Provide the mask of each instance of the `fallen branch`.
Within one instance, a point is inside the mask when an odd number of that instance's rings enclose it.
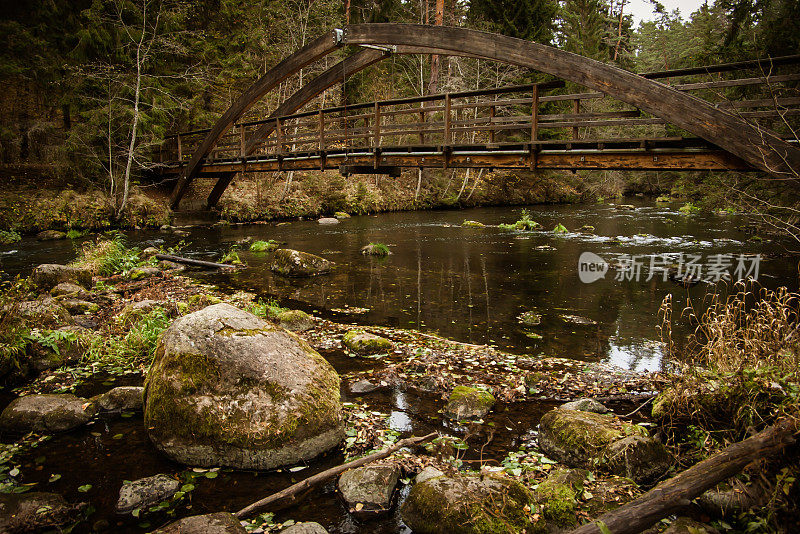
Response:
[[[322,472],[305,479],[283,490],[251,504],[234,514],[239,520],[252,516],[269,508],[273,511],[285,508],[296,503],[306,496],[312,489],[348,470],[388,457],[399,449],[422,444],[437,437],[438,433],[431,433],[424,436],[406,438],[386,449],[335,467]]]
[[[155,257],[159,260],[163,260],[172,262],[191,266],[221,269],[234,269],[236,266],[193,259],[166,254],[156,254]]]
[[[663,518],[680,510],[690,504],[692,500],[719,483],[735,475],[751,462],[778,451],[787,445],[794,442],[793,434],[797,429],[793,421],[786,418],[747,439],[736,443],[663,482],[637,499],[613,511],[604,514],[594,521],[586,524],[570,532],[570,534],[600,534],[608,530],[615,534],[633,534],[642,532]]]

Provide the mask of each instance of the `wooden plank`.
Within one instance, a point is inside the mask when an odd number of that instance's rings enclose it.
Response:
[[[580,115],[580,105],[581,99],[573,99],[573,106],[572,110],[574,115]],[[579,135],[579,126],[575,125],[572,130],[572,139],[576,140],[580,138]]]
[[[539,108],[540,97],[538,87],[534,87],[532,92],[531,103],[531,122],[530,139],[532,143],[536,142],[538,139]]]
[[[451,144],[451,98],[449,94],[445,96],[445,100],[444,135],[443,144],[446,146]]]

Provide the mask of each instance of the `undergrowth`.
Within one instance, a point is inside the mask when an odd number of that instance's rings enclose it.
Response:
[[[289,311],[289,309],[281,307],[276,300],[263,301],[261,298],[256,301],[252,302],[248,305],[248,311],[258,316],[266,318],[275,318],[283,312]]]
[[[110,238],[99,238],[94,241],[89,241],[82,246],[79,257],[74,263],[75,265],[88,268],[96,275],[108,276],[129,270],[139,265],[139,248],[127,248],[124,236],[118,233],[113,233]]]
[[[171,320],[163,309],[157,308],[142,316],[133,323],[127,333],[119,335],[101,336],[92,336],[88,344],[88,348],[83,357],[85,363],[122,368],[134,368],[142,366],[148,366],[154,357],[158,339],[162,332],[169,327]]]

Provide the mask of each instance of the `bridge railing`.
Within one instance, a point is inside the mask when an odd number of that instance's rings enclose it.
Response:
[[[238,123],[222,137],[207,158],[207,162],[289,157],[293,154],[366,151],[377,152],[388,149],[425,149],[469,145],[488,150],[500,149],[505,145],[525,143],[543,145],[574,140],[681,139],[683,132],[669,127],[665,121],[596,92],[567,92],[562,81],[385,100],[334,107]],[[800,56],[773,60],[766,71],[763,60],[644,74],[648,78],[662,79],[680,91],[690,92],[751,121],[759,122],[789,138],[795,138],[800,114],[800,75],[794,67],[800,63]],[[187,162],[209,130],[202,129],[182,133],[166,138],[158,156],[161,162],[173,168]]]

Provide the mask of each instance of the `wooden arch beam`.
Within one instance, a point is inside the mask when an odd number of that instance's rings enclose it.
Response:
[[[215,123],[193,155],[189,163],[180,176],[171,196],[171,208],[176,209],[188,186],[199,172],[203,161],[219,140],[250,108],[268,92],[274,88],[281,82],[304,67],[327,55],[341,45],[341,30],[335,30],[318,38],[283,60],[264,75],[245,91]]]
[[[350,25],[344,28],[343,45],[368,45],[400,46],[447,51],[454,55],[471,55],[541,71],[598,91],[659,117],[702,138],[739,157],[755,167],[777,176],[796,175],[800,170],[800,150],[781,139],[770,130],[751,124],[732,113],[715,107],[702,99],[679,91],[661,83],[601,62],[548,46],[515,38],[464,28],[391,23]]]
[[[365,48],[334,65],[297,91],[279,105],[274,112],[270,115],[268,120],[294,113],[327,89],[339,83],[348,76],[356,73],[388,56],[388,52]],[[275,127],[274,123],[265,122],[251,135],[245,148],[245,156],[250,156],[256,149],[259,143],[265,139],[271,134]],[[235,172],[219,178],[209,195],[207,202],[207,208],[215,207],[223,193],[232,180]]]

